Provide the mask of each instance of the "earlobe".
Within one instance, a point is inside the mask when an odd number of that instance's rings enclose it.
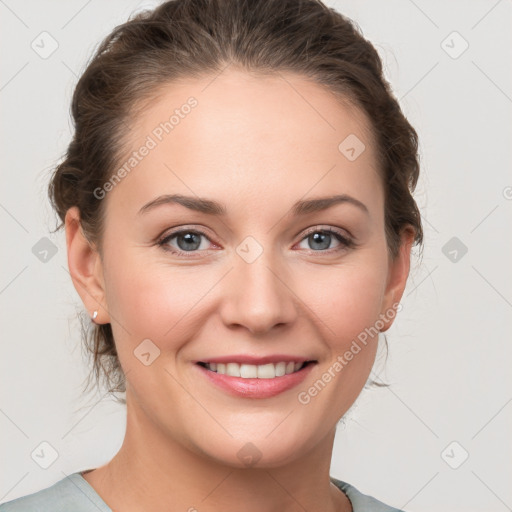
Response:
[[[106,305],[102,263],[100,255],[87,239],[84,234],[80,222],[80,213],[78,207],[74,206],[68,209],[65,218],[66,242],[67,247],[68,267],[75,288],[80,296],[85,307],[92,319],[95,311],[98,311],[93,321],[97,324],[110,323],[110,318]]]
[[[385,325],[380,331],[383,332],[387,331],[392,325],[397,312],[397,308],[405,289],[410,269],[410,258],[412,246],[414,242],[415,234],[413,227],[405,227],[401,233],[401,243],[399,251],[395,259],[390,261],[387,284],[383,302],[383,309],[381,312],[381,318]]]

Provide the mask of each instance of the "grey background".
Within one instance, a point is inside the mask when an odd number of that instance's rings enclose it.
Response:
[[[390,354],[385,370],[379,362],[374,371],[393,386],[363,392],[338,430],[330,473],[387,503],[414,512],[434,510],[469,511],[512,511],[512,445],[510,437],[512,415],[511,338],[512,297],[511,244],[512,177],[510,173],[512,133],[511,29],[512,9],[511,1],[352,0],[327,3],[355,20],[383,57],[387,75],[405,112],[420,134],[422,173],[416,196],[423,213],[426,239],[423,261],[415,259],[399,316],[388,335]],[[49,175],[70,139],[69,103],[75,82],[96,44],[129,14],[154,2],[81,0],[63,2],[0,0],[1,189],[0,194],[1,255],[0,304],[2,339],[0,414],[1,503],[40,489],[72,472],[105,464],[118,451],[124,435],[125,410],[101,394],[87,400],[79,394],[88,369],[81,353],[79,324],[75,315],[83,308],[67,271],[64,232],[49,234],[56,224],[45,193]],[[31,457],[47,441],[59,456],[46,470]],[[53,38],[59,46],[46,59],[36,52],[50,51]],[[40,252],[52,244],[56,254]]]

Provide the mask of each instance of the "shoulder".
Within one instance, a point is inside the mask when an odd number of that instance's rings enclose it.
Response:
[[[352,504],[353,512],[403,512],[405,511],[387,505],[373,497],[362,493],[355,487],[347,483],[330,476],[331,481],[346,494]]]
[[[0,512],[69,512],[71,509],[74,512],[111,512],[111,511],[82,476],[78,472],[69,475],[49,487],[28,495],[0,504]]]

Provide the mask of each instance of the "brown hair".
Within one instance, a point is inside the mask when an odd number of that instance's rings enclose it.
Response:
[[[101,43],[78,82],[74,91],[71,110],[75,132],[64,159],[55,170],[49,185],[50,200],[61,221],[56,230],[63,226],[66,210],[76,205],[80,212],[82,229],[88,240],[96,246],[101,255],[104,203],[92,192],[111,177],[127,144],[125,135],[143,103],[151,100],[162,87],[180,78],[192,78],[218,74],[229,64],[249,72],[270,73],[280,71],[290,71],[312,79],[361,109],[370,121],[377,148],[385,192],[385,227],[389,253],[395,258],[400,247],[402,229],[414,228],[414,242],[422,247],[423,235],[420,213],[412,194],[417,184],[419,170],[417,133],[404,116],[383,74],[382,63],[375,48],[363,36],[353,22],[318,0],[169,0],[151,11],[142,12],[113,30]],[[90,326],[82,327],[85,344],[93,356],[97,384],[104,377],[110,392],[125,392],[125,379],[118,358],[110,324]]]

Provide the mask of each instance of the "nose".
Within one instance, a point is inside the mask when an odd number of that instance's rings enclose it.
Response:
[[[262,255],[255,261],[248,263],[237,256],[234,263],[234,267],[227,277],[227,281],[224,285],[222,304],[220,310],[221,317],[225,325],[230,328],[238,327],[247,329],[252,335],[262,335],[269,332],[275,327],[283,327],[292,323],[297,316],[297,299],[293,292],[293,284],[285,267],[276,263],[265,250]]]

